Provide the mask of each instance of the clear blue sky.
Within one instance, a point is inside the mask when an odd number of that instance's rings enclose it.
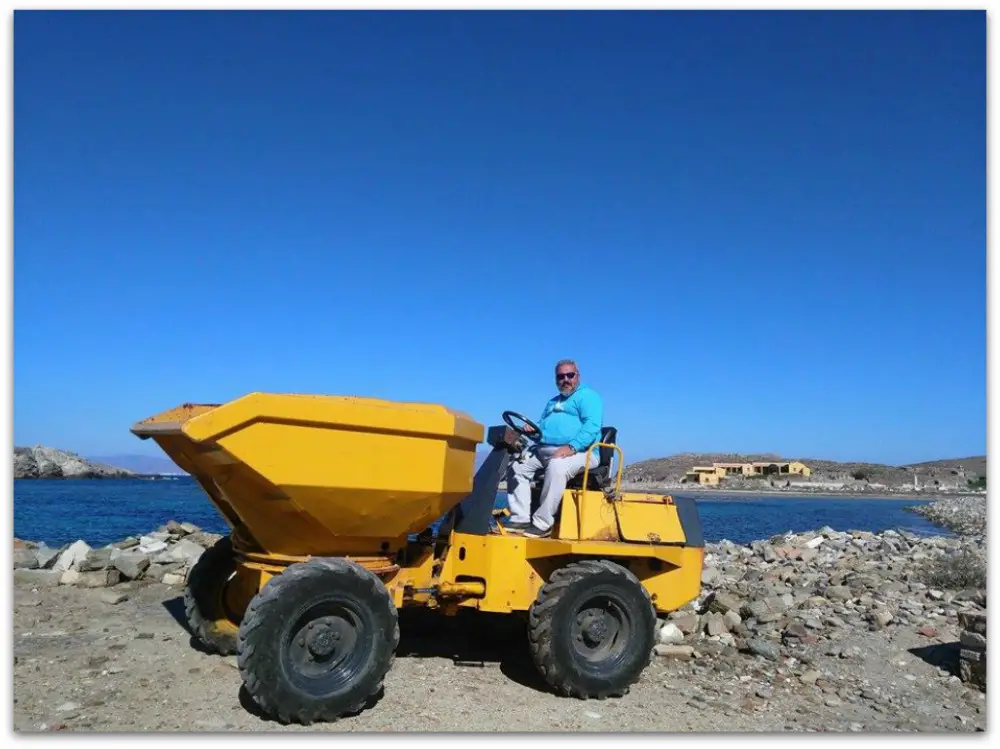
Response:
[[[492,424],[507,407],[534,417],[554,390],[552,366],[561,357],[576,357],[586,381],[600,391],[629,461],[687,450],[775,451],[791,456],[905,462],[986,452],[986,40],[985,13],[305,14],[16,14],[14,21],[15,126],[15,444],[48,444],[89,454],[157,451],[128,433],[132,422],[183,401],[224,401],[251,391],[351,394],[445,403]]]

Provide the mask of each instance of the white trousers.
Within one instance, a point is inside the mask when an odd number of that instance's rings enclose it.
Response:
[[[520,458],[512,462],[508,472],[507,481],[508,501],[512,522],[525,523],[531,522],[540,530],[547,530],[552,526],[568,481],[583,471],[589,456],[589,466],[591,471],[600,463],[596,449],[586,453],[576,453],[568,457],[550,458],[559,447],[551,446],[533,446]],[[545,473],[539,509],[531,516],[531,494],[529,482],[539,470],[545,468]]]

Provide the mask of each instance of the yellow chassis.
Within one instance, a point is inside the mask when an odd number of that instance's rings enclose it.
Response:
[[[600,491],[566,490],[559,517],[552,538],[529,538],[504,531],[501,525],[495,534],[477,535],[452,531],[437,545],[410,541],[396,557],[340,555],[379,575],[397,608],[416,606],[438,609],[451,616],[463,607],[498,613],[526,612],[554,570],[581,559],[607,559],[629,569],[646,588],[658,613],[673,612],[698,596],[704,555],[702,546],[690,546],[674,500],[668,496],[628,493],[609,496]],[[289,565],[311,558],[255,552],[236,530],[232,541],[238,560],[238,573],[226,590],[227,607],[234,612],[243,611],[251,598]]]

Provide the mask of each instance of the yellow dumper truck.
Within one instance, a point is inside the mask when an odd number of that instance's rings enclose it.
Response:
[[[231,527],[231,533],[205,552],[189,573],[185,595],[187,620],[196,637],[217,653],[236,654],[245,688],[264,712],[284,723],[327,721],[360,711],[382,687],[400,637],[397,610],[424,606],[452,616],[462,609],[519,615],[525,619],[528,648],[541,675],[559,695],[601,699],[626,693],[651,660],[657,617],[696,599],[700,589],[704,543],[693,500],[621,491],[622,456],[612,426],[602,431],[599,466],[569,482],[551,538],[532,539],[506,531],[495,508],[498,486],[510,462],[530,444],[532,423],[514,412],[503,412],[503,424],[486,429],[464,413],[441,406],[355,397],[253,393],[224,404],[182,405],[136,423],[131,432],[143,439],[152,438],[176,464],[196,480]],[[492,449],[476,472],[476,448],[485,440]],[[436,533],[427,530],[444,518]]]

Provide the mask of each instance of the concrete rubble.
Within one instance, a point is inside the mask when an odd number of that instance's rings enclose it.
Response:
[[[961,645],[959,671],[959,675],[962,681],[969,683],[985,692],[986,688],[987,663],[986,648],[987,617],[985,612],[966,611],[959,614],[959,624],[962,630],[960,640]]]
[[[44,586],[63,585],[97,588],[109,588],[128,581],[151,580],[174,586],[184,586],[189,571],[203,552],[221,538],[219,534],[205,533],[193,524],[171,521],[158,530],[137,538],[132,537],[94,549],[81,539],[54,550],[46,544],[14,539],[14,581]]]
[[[662,619],[656,654],[675,659],[679,648],[690,647],[693,660],[704,668],[726,669],[750,659],[762,668],[780,666],[804,683],[816,683],[815,656],[845,659],[866,657],[852,643],[861,633],[883,632],[891,638],[901,627],[943,647],[948,641],[947,633],[963,627],[961,679],[985,688],[985,637],[986,575],[985,504],[975,497],[922,507],[923,513],[955,529],[958,535],[920,536],[904,531],[837,531],[827,526],[813,532],[782,535],[741,545],[726,540],[706,545],[702,593],[698,600]],[[938,664],[957,679],[960,669],[955,650],[951,662],[946,658]]]

